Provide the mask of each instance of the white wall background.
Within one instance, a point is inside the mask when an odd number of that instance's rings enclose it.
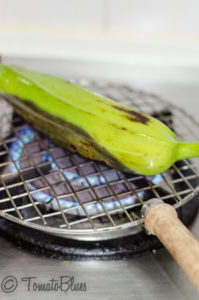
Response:
[[[45,64],[45,68],[50,72],[57,66],[61,75],[67,71],[75,76],[82,76],[86,73],[91,77],[97,74],[99,77],[118,78],[124,79],[129,78],[144,78],[149,81],[158,79],[176,81],[180,78],[186,83],[190,78],[198,83],[199,73],[199,0],[193,0],[71,0],[0,0],[0,55],[8,57],[10,62],[18,62],[31,67],[35,64],[30,62],[30,57],[37,58]],[[67,66],[63,63],[67,61]]]
[[[3,63],[14,63],[66,77],[97,78],[129,82],[142,89],[153,91],[184,106],[186,110],[198,116],[197,104],[199,92],[199,0],[193,0],[53,0],[0,0],[0,52],[3,56]]]
[[[0,29],[11,28],[9,29],[37,30],[69,31],[90,32],[105,32],[119,34],[143,34],[179,36],[199,37],[199,17],[198,19],[199,4],[198,0],[130,0],[0,0]]]

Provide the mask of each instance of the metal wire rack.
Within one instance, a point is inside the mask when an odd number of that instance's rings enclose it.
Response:
[[[76,154],[70,152],[55,145],[34,129],[31,125],[26,123],[16,114],[12,115],[10,107],[6,106],[0,120],[1,135],[0,144],[0,215],[16,223],[52,234],[70,238],[90,240],[105,239],[136,233],[142,229],[143,219],[141,215],[141,208],[145,201],[155,197],[163,200],[173,205],[177,208],[188,201],[199,192],[199,187],[194,184],[199,179],[198,169],[199,159],[185,160],[172,166],[167,172],[153,176],[145,176],[124,173],[110,168],[104,164],[86,159]],[[166,102],[154,95],[133,89],[128,86],[116,85],[100,82],[81,80],[80,84],[115,100],[158,118],[169,126],[176,134],[180,138],[184,140],[199,140],[198,125],[190,116],[180,109]],[[0,102],[0,107],[5,104],[3,98]]]

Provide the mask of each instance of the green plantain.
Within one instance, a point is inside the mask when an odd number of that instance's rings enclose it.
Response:
[[[25,69],[18,66],[12,66],[0,65],[0,92],[14,107],[17,112],[26,120],[33,124],[36,128],[60,145],[72,151],[75,151],[88,158],[105,162],[110,166],[128,172],[135,172],[146,175],[153,175],[165,171],[174,163],[178,160],[199,156],[199,142],[192,143],[180,141],[168,127],[158,120],[147,115],[106,98],[62,79],[52,76]]]

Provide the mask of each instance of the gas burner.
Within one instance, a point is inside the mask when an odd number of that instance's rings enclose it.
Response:
[[[155,176],[144,176],[136,174],[129,174],[110,168],[103,163],[87,159],[56,146],[16,114],[14,114],[9,135],[0,140],[0,169],[1,173],[0,190],[0,213],[5,219],[0,220],[0,226],[1,234],[23,247],[47,256],[58,257],[69,259],[114,259],[128,257],[150,251],[161,246],[160,242],[155,238],[146,234],[142,226],[143,219],[141,213],[141,208],[144,202],[153,198],[159,198],[168,203],[175,206],[181,219],[186,225],[190,224],[196,213],[198,206],[197,196],[181,207],[181,204],[193,197],[195,189],[199,184],[199,177],[197,171],[197,165],[191,160],[180,161],[167,171]],[[157,97],[125,87],[111,85],[103,88],[104,94],[110,98],[123,100],[128,104],[159,119],[176,132],[178,137],[185,136],[183,126],[179,126],[181,116],[178,109],[172,106],[172,112],[168,109],[167,104]],[[198,131],[198,125],[191,123],[192,132]],[[103,87],[91,84],[95,91],[99,92]],[[183,114],[185,124],[191,120]]]
[[[13,141],[9,145],[8,166],[3,173],[9,173],[11,177],[6,180],[14,179],[18,172],[26,168],[30,168],[32,165],[39,166],[43,165],[42,171],[47,182],[53,185],[56,195],[63,195],[68,193],[68,189],[65,182],[69,180],[76,192],[86,189],[92,186],[93,188],[103,186],[108,182],[109,184],[120,181],[121,173],[102,164],[98,164],[99,168],[106,172],[106,177],[99,173],[94,172],[92,161],[87,160],[76,154],[74,155],[63,149],[54,146],[51,140],[45,140],[41,142],[38,138],[38,134],[31,125],[25,123],[17,128],[13,137]],[[40,177],[31,182],[27,182],[28,192],[35,191],[32,195],[33,200],[44,204],[47,209],[58,211],[60,207],[64,209],[79,207],[79,201],[73,197],[59,198],[59,203],[50,190],[44,190],[46,182]],[[103,207],[99,202],[91,203],[88,210],[89,216],[95,215],[103,212],[104,207],[108,212],[118,208],[122,205],[125,207],[134,204],[139,201],[138,198],[144,201],[150,198],[151,194],[149,191],[143,191],[142,188],[146,183],[143,179],[133,182],[134,175],[123,174],[123,177],[127,177],[132,180],[132,190],[137,190],[139,187],[141,191],[136,194],[129,194],[120,198],[120,204],[117,199],[113,198],[104,202]],[[67,164],[71,158],[75,156],[76,164],[79,165],[86,163],[84,170],[84,176],[80,174],[73,164],[69,169]],[[163,180],[162,175],[159,174],[148,178],[152,185],[159,185]],[[118,183],[114,188],[114,194],[124,193],[128,191],[124,186]],[[78,216],[85,216],[85,212],[80,208],[69,210],[69,213]],[[92,200],[87,193],[82,193],[81,197],[81,201],[84,205]],[[104,189],[99,189],[98,196],[102,200],[106,195]],[[38,150],[41,151],[39,155],[34,156],[34,153],[38,153]],[[60,167],[62,172],[57,173]],[[30,176],[27,172],[26,177]],[[53,147],[53,153],[50,152]],[[61,161],[55,161],[61,158]]]
[[[56,212],[59,208],[56,200],[51,191],[45,188],[42,179],[46,177],[54,187],[56,194],[58,195],[63,182],[68,181],[72,182],[73,186],[76,191],[87,188],[89,188],[89,183],[93,187],[97,187],[102,186],[106,183],[104,177],[93,172],[91,168],[87,168],[83,177],[73,166],[68,169],[68,158],[74,156],[81,167],[90,163],[92,166],[92,162],[55,146],[51,141],[44,139],[28,124],[16,116],[20,125],[12,136],[11,141],[8,145],[9,149],[9,154],[6,159],[9,163],[2,174],[10,174],[6,181],[15,187],[12,191],[13,195],[22,194],[26,191],[21,185],[17,186],[19,173],[25,169],[26,171],[23,175],[24,180],[27,181],[27,186],[29,191],[37,191],[32,193],[32,199],[43,207],[39,209],[44,213],[51,211]],[[156,237],[147,235],[144,231],[140,231],[132,235],[115,239],[100,241],[86,241],[67,239],[52,235],[16,224],[4,219],[0,219],[0,234],[15,243],[19,246],[41,255],[55,258],[77,260],[97,259],[98,260],[125,259],[145,253],[163,246]],[[185,182],[179,181],[179,173],[170,170],[166,175],[165,174],[144,178],[146,177],[129,174],[122,174],[126,180],[132,180],[133,184],[133,191],[138,190],[138,193],[131,196],[121,198],[124,207],[141,199],[145,201],[155,196],[152,190],[144,187],[147,187],[148,182],[157,187],[156,189],[161,197],[165,196],[170,192],[160,186],[164,176],[170,176],[176,181],[176,189],[180,191],[186,190]],[[178,210],[179,217],[185,225],[189,225],[196,215],[198,204],[198,198],[196,197]],[[94,162],[103,170],[108,173],[107,181],[111,183],[117,182],[115,193],[122,193],[122,189],[118,181],[122,172],[110,168],[102,164]],[[26,219],[33,215],[32,208],[26,207],[26,196],[23,196],[20,200],[16,199],[16,205],[25,205],[21,211]],[[72,199],[74,198],[62,197],[58,201],[63,209],[73,207],[79,204]],[[183,172],[183,176],[190,178],[194,174],[191,168],[187,168],[187,164],[182,161],[176,164],[177,168]],[[84,215],[77,210],[71,214],[68,214],[71,220],[84,217]],[[113,206],[118,206],[117,201],[113,198],[107,202],[106,209],[112,209]],[[91,215],[99,209],[99,204],[95,202],[89,211]],[[39,165],[42,167],[42,171],[43,177],[35,176]],[[54,216],[52,225],[59,224],[59,220],[60,216]],[[198,185],[198,179],[192,178],[190,181],[193,187]],[[56,170],[62,166],[63,176],[57,176]],[[8,203],[1,203],[1,208],[5,208],[9,209]],[[119,221],[123,219],[122,213],[116,213],[117,217]],[[102,217],[99,222],[103,223],[108,221]],[[5,197],[1,190],[0,194],[1,198]],[[169,198],[168,202],[175,201],[175,199]],[[64,194],[63,188],[59,194]],[[86,203],[87,198],[81,200]],[[33,182],[29,179],[36,178]],[[33,155],[39,152],[39,155]],[[136,180],[134,184],[134,177]]]

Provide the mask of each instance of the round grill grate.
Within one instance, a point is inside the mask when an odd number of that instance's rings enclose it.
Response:
[[[22,118],[15,114],[12,119],[10,113],[5,113],[0,121],[1,134],[0,147],[0,170],[1,174],[0,185],[0,215],[11,221],[58,236],[84,240],[100,240],[114,238],[132,234],[136,234],[142,230],[143,219],[141,215],[141,208],[144,202],[152,198],[159,198],[173,205],[177,208],[191,199],[198,193],[199,189],[198,181],[199,177],[198,167],[199,159],[185,160],[177,163],[165,173],[154,176],[145,176],[124,173],[110,168],[104,164],[87,159],[58,147],[35,130],[31,125],[24,122]],[[184,140],[199,140],[198,124],[183,111],[165,102],[157,96],[132,89],[127,86],[99,83],[84,80],[79,83],[114,100],[116,100],[158,118],[172,129],[178,137]],[[4,123],[10,123],[10,131],[5,134]]]

